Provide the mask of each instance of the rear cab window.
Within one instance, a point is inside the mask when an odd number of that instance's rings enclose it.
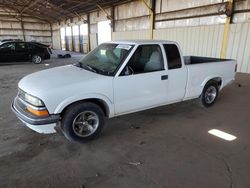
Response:
[[[182,67],[182,63],[180,53],[178,48],[177,45],[173,44],[165,44],[163,45],[165,50],[167,60],[168,68],[169,70],[173,69],[177,69]]]

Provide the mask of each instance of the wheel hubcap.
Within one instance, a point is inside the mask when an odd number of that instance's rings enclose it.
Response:
[[[41,61],[41,57],[39,56],[35,56],[34,59],[35,64],[36,63],[40,63]]]
[[[86,137],[92,135],[97,129],[99,125],[99,119],[96,113],[91,111],[84,111],[77,115],[73,122],[73,130],[75,134],[81,137]]]
[[[209,86],[211,87],[208,87],[205,93],[205,99],[206,103],[211,104],[215,99],[217,95],[217,91],[215,87],[213,86]]]

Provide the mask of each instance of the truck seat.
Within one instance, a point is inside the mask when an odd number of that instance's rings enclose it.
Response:
[[[152,52],[152,53],[149,60],[146,64],[144,68],[145,73],[146,72],[150,72],[153,71],[162,70],[163,68],[163,64],[160,52],[156,51]]]

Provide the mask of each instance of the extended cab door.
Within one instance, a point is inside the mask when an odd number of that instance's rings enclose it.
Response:
[[[114,96],[115,114],[129,113],[130,112],[144,109],[150,107],[156,106],[163,103],[166,103],[167,98],[168,72],[165,68],[163,57],[162,49],[164,49],[159,45],[155,44],[151,45],[142,45],[138,46],[136,50],[125,66],[121,70],[114,78]]]
[[[186,85],[188,77],[187,69],[183,62],[182,54],[181,54],[178,46],[174,43],[163,44],[164,48],[168,67],[168,76],[169,80],[168,89],[168,101],[171,102],[175,102],[182,101],[185,95],[186,89]]]

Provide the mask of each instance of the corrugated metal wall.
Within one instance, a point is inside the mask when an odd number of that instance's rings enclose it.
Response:
[[[205,26],[189,27],[174,28],[155,30],[154,33],[154,39],[158,39],[167,40],[177,41],[180,45],[185,56],[186,55],[196,55],[205,56],[218,57],[220,56],[220,52],[222,41],[224,25],[213,25],[209,26]]]
[[[36,23],[37,19],[36,21],[35,19],[31,22],[26,23],[24,20],[24,33],[26,41],[34,41],[41,42],[46,44],[50,44],[52,43],[51,36],[51,31],[50,24],[44,23]],[[0,20],[0,40],[13,38],[14,39],[20,39],[24,40],[23,36],[23,32],[21,26],[21,24],[12,20],[13,21]]]
[[[52,31],[52,45],[53,49],[61,49],[60,33],[60,30],[56,29]]]
[[[210,25],[208,26],[185,27],[161,29],[154,30],[154,39],[168,40],[177,41],[180,45],[183,51],[184,55],[193,55],[215,57],[220,57],[220,53],[222,42],[223,37],[224,25]],[[250,23],[247,22],[243,23],[231,24],[230,28],[228,45],[226,58],[237,59],[239,72],[245,72],[250,73]],[[112,40],[139,39],[149,39],[149,30],[144,30],[142,31],[116,32],[113,32],[112,36]]]
[[[237,59],[238,63],[238,68],[237,68],[239,72],[243,72],[250,73],[250,23],[242,23],[238,24],[235,24],[231,25],[229,37],[229,43],[227,51],[227,57],[230,58]]]
[[[119,32],[113,32],[112,35],[112,40],[121,40],[136,39],[149,39],[149,31],[147,30],[138,30],[140,31],[135,31]]]
[[[31,17],[27,15],[24,15],[22,23],[24,24],[22,25],[20,21],[20,20],[15,17],[16,13],[6,7],[0,7],[1,16],[0,25],[0,40],[7,39],[19,39],[29,41],[34,41],[41,42],[47,44],[52,44],[51,29],[51,25],[48,23],[44,21],[34,18]],[[14,17],[9,17],[7,16],[11,15]]]
[[[150,28],[149,19],[149,11],[145,5],[140,1],[135,1],[121,5],[115,7],[114,13],[115,17],[114,16],[115,24],[115,31],[121,32],[122,31],[144,30]],[[146,3],[150,4],[150,0],[146,0]]]
[[[185,55],[195,55],[215,57],[220,57],[221,48],[224,28],[224,24],[226,20],[226,15],[216,14],[225,9],[226,6],[223,0],[204,0],[200,1],[192,0],[156,0],[155,14],[155,22],[154,39],[172,40],[178,42],[182,48]],[[150,25],[149,18],[149,12],[146,6],[140,1],[135,1],[119,5],[114,7],[114,16],[113,25],[112,40],[143,39],[150,39],[150,34],[149,29]],[[229,39],[227,53],[227,58],[238,59],[238,72],[246,72],[250,73],[250,37],[249,29],[250,13],[248,12],[235,13],[233,19],[233,24],[230,25]],[[102,11],[98,10],[89,14],[90,22],[90,48],[91,50],[95,48],[97,44],[97,22],[107,20],[107,16]],[[249,10],[250,6],[249,0],[247,1],[237,1],[235,4],[235,10]],[[64,27],[82,24],[84,20],[79,20],[79,18],[75,18],[72,20],[68,20],[57,27]],[[105,10],[111,16],[111,8],[106,8]],[[81,15],[86,21],[87,15],[83,14]],[[186,19],[185,16],[198,16],[196,17],[191,17]],[[204,14],[208,14],[212,16],[199,16]],[[179,10],[183,8],[189,8],[188,10]],[[147,4],[150,4],[150,0],[146,0]],[[204,7],[200,7],[198,6],[208,5]]]

